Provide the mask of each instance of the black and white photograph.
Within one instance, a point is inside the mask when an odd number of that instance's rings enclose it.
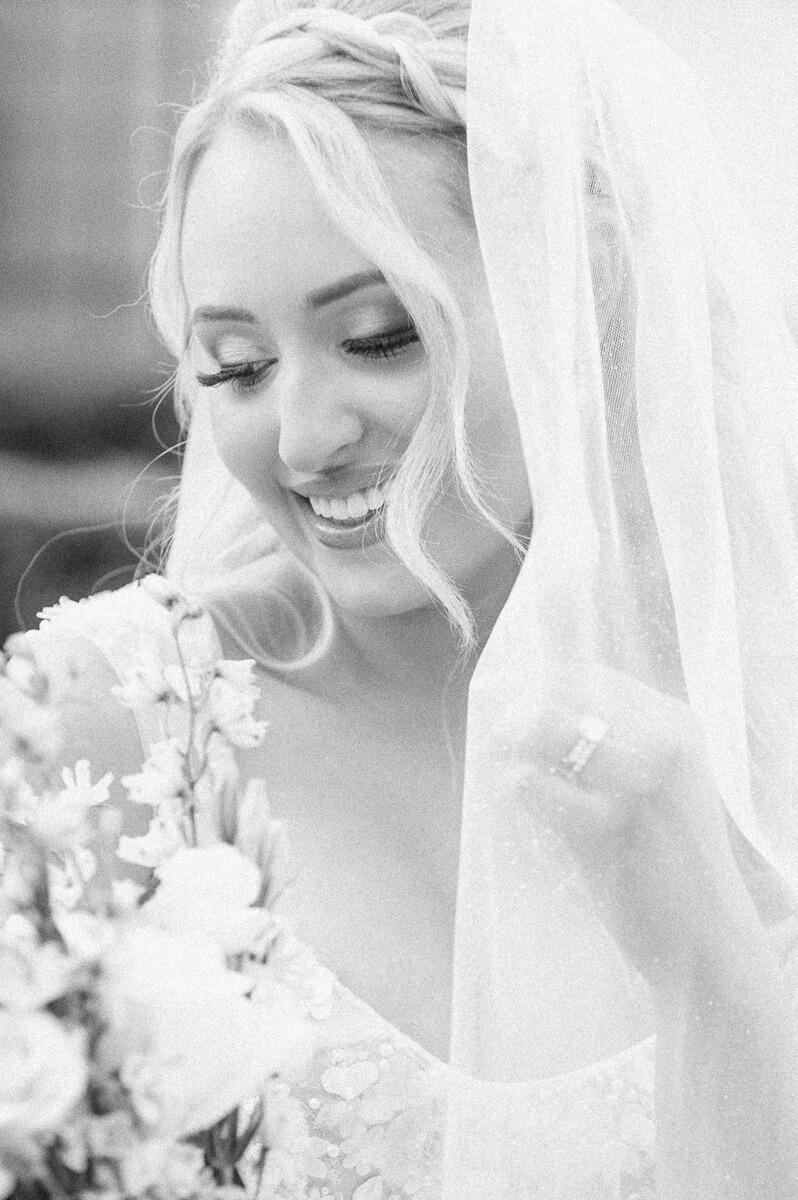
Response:
[[[0,1200],[798,1200],[798,0],[0,0]]]

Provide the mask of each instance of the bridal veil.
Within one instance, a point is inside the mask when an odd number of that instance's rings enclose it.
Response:
[[[521,431],[534,503],[534,535],[520,575],[477,666],[471,686],[455,958],[452,1066],[465,1082],[453,1091],[447,1135],[446,1200],[505,1200],[507,1196],[586,1200],[585,1173],[569,1192],[567,1156],[595,1156],[595,1179],[623,1171],[608,1147],[614,1136],[590,1096],[596,1074],[649,1046],[652,1027],[646,988],[601,923],[571,854],[535,817],[523,749],[527,715],[546,684],[544,662],[560,654],[601,661],[689,704],[702,729],[717,786],[751,859],[798,904],[798,548],[798,354],[746,217],[734,197],[705,125],[697,92],[680,60],[610,0],[473,0],[469,42],[468,151],[476,221]],[[191,429],[170,570],[197,588],[235,542],[244,561],[270,551],[270,535],[216,456],[201,408]],[[556,1091],[558,1116],[539,1119]],[[649,1087],[643,1055],[637,1087]],[[528,1135],[537,1120],[537,1150]]]
[[[796,540],[798,425],[798,355],[748,225],[721,167],[688,72],[670,52],[613,4],[602,0],[486,0],[473,6],[469,48],[468,129],[472,190],[481,242],[526,452],[535,508],[535,534],[520,576],[472,682],[455,969],[453,1064],[494,1086],[451,1114],[449,1198],[530,1194],[536,1168],[525,1166],[521,1109],[542,1103],[553,1075],[572,1088],[572,1112],[584,1102],[587,1067],[633,1047],[646,1030],[645,988],[604,933],[573,863],[534,820],[518,746],[549,653],[579,654],[605,663],[688,702],[703,731],[715,778],[732,821],[764,863],[798,896],[798,544]],[[475,1130],[504,1147],[495,1178],[478,1172]],[[575,1163],[589,1151],[590,1127],[574,1130]]]

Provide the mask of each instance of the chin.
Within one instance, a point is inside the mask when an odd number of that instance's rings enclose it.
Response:
[[[320,570],[318,563],[308,564],[327,593],[335,609],[343,615],[370,620],[401,616],[427,609],[434,610],[436,606],[428,591],[402,564],[395,561],[379,566],[370,561],[363,554],[363,561],[351,567],[339,566],[332,570]]]

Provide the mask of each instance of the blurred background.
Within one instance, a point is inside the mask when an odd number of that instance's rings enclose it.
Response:
[[[0,558],[0,640],[62,594],[77,598],[100,586],[117,586],[131,577],[158,498],[168,490],[177,468],[176,456],[163,451],[153,427],[153,395],[168,380],[172,364],[149,326],[141,296],[157,230],[156,204],[178,112],[202,86],[232,0],[0,0]],[[666,37],[692,65],[730,173],[746,205],[794,329],[798,332],[798,0],[619,0],[630,12]],[[167,395],[156,422],[163,445],[174,446],[177,435]]]
[[[177,110],[203,85],[229,2],[209,0],[0,0],[0,499],[0,640],[61,595],[84,596],[105,577],[112,587],[130,578],[157,500],[175,475],[176,459],[163,451],[153,428],[154,392],[168,380],[171,362],[150,327],[141,295],[158,225],[153,207],[160,194]],[[167,396],[156,420],[161,442],[172,447],[178,436]],[[119,526],[125,518],[128,548]]]

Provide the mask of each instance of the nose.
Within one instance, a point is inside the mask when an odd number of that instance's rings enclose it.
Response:
[[[341,464],[345,458],[347,449],[357,444],[365,433],[365,422],[353,399],[351,387],[334,377],[334,373],[316,369],[312,372],[286,369],[277,382],[280,424],[278,450],[281,461],[292,471],[299,473],[317,474]]]

